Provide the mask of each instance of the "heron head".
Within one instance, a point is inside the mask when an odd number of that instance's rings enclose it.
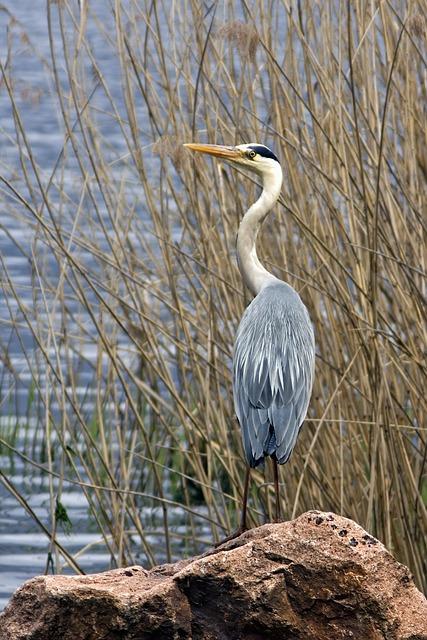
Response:
[[[276,156],[269,148],[264,145],[256,143],[243,144],[235,146],[228,146],[208,144],[188,143],[183,145],[194,151],[205,153],[222,159],[234,165],[242,166],[253,172],[263,175],[277,170],[279,162]]]

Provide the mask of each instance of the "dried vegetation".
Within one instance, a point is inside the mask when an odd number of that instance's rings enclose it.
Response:
[[[234,526],[244,470],[240,437],[232,406],[230,368],[233,335],[249,296],[243,288],[235,260],[235,236],[240,217],[259,188],[249,178],[205,158],[194,158],[181,144],[190,141],[230,143],[261,141],[275,148],[286,175],[280,203],[264,227],[258,251],[270,269],[298,289],[315,324],[317,346],[316,381],[309,414],[291,461],[282,469],[284,513],[288,519],[310,508],[334,511],[357,520],[411,568],[420,586],[427,575],[425,294],[426,120],[426,29],[421,2],[243,2],[237,12],[231,3],[112,1],[108,23],[85,1],[81,15],[66,1],[47,4],[51,58],[42,59],[60,115],[52,114],[52,125],[62,131],[63,146],[55,164],[34,156],[20,112],[24,95],[14,72],[15,41],[11,38],[8,60],[2,62],[1,91],[9,95],[14,134],[0,133],[11,152],[0,163],[2,208],[28,229],[32,242],[16,246],[31,264],[31,306],[23,301],[25,290],[3,267],[2,285],[10,306],[10,330],[15,339],[30,330],[32,343],[22,342],[24,362],[31,374],[33,399],[29,411],[38,423],[34,438],[44,442],[52,505],[47,532],[59,558],[78,565],[55,541],[62,490],[72,481],[80,484],[105,545],[118,564],[133,561],[136,545],[147,563],[201,549]],[[273,496],[269,466],[255,471],[250,500],[253,525],[272,513]],[[8,358],[8,344],[2,344],[3,396],[10,402],[21,375]],[[105,69],[94,33],[114,55],[116,69]],[[1,476],[2,483],[28,508],[9,477]],[[39,462],[29,443],[24,452],[33,466]],[[30,35],[18,54],[33,55]],[[83,392],[79,383],[83,370],[92,374]],[[5,433],[1,441],[20,456]],[[10,31],[20,34],[20,25],[14,21]]]

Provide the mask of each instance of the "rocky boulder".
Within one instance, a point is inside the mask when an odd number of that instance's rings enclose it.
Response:
[[[149,571],[137,566],[86,576],[44,576],[28,581],[15,594],[0,619],[0,640],[173,640],[269,640],[335,640],[351,638],[355,640],[427,640],[427,601],[416,588],[407,569],[394,560],[383,545],[352,521],[334,514],[311,511],[290,522],[266,525],[256,528],[200,557],[154,568]]]

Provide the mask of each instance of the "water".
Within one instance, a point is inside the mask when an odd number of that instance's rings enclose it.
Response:
[[[37,239],[36,222],[2,184],[0,195],[4,203],[0,219],[0,266],[4,300],[0,308],[0,344],[8,355],[8,365],[0,359],[1,405],[0,435],[5,436],[14,420],[19,421],[29,410],[32,380],[35,371],[42,389],[46,378],[33,335],[23,319],[23,309],[28,309],[31,316],[34,303],[33,292],[35,274],[34,264],[42,265],[52,282],[59,277],[59,261]],[[51,76],[46,71],[45,61],[50,61],[49,41],[45,4],[31,0],[3,3],[7,11],[0,11],[0,61],[12,69],[14,93],[28,140],[44,184],[49,180],[56,162],[62,151],[64,136]],[[4,607],[11,593],[27,579],[51,570],[48,564],[49,541],[46,535],[5,487],[0,482],[0,610]],[[101,571],[111,567],[111,556],[88,514],[89,508],[83,493],[67,484],[60,498],[73,525],[69,533],[59,531],[58,539],[72,555],[84,549],[77,561],[85,572]],[[0,469],[24,498],[42,524],[50,527],[50,498],[47,478],[15,455],[11,457],[4,449],[0,457]],[[16,137],[12,106],[3,82],[0,88],[0,172],[31,203],[31,194],[22,177],[21,159],[31,169],[28,157],[21,158],[14,141]],[[119,63],[114,47],[108,44],[93,19],[88,25],[88,36],[101,69],[108,77],[108,85],[119,111],[123,106]],[[87,411],[91,406],[90,393],[97,353],[89,338],[85,345],[81,340],[79,355],[68,354],[78,371],[77,398],[84,398]],[[62,228],[70,231],[81,182],[76,160],[71,156],[64,166],[63,185],[70,199],[70,211],[65,208]],[[116,159],[126,152],[117,121],[108,116],[99,115],[98,122],[100,132],[108,136],[112,159]],[[14,444],[20,452],[30,448],[33,459],[39,458],[41,445],[30,421],[26,420],[25,443],[21,434]],[[115,29],[110,8],[104,0],[91,0],[91,9],[102,21],[107,33]],[[97,265],[93,255],[82,252],[79,257],[96,275]],[[94,99],[94,105],[102,112],[111,110],[101,91]],[[56,44],[60,80],[66,82],[61,47]],[[49,319],[59,325],[61,318],[60,311],[50,308]],[[77,301],[69,292],[70,313],[80,313]],[[60,43],[58,22],[54,18],[52,31],[55,42]],[[99,192],[94,189],[101,216],[105,215],[105,209]],[[127,192],[130,200],[138,185],[127,184]],[[55,190],[50,188],[51,201],[56,204]],[[10,281],[16,288],[16,295],[10,295]],[[70,323],[69,330],[79,332],[78,325]],[[51,2],[53,18],[58,7]],[[96,305],[95,296],[89,292],[89,299]],[[47,317],[41,308],[39,318]],[[64,572],[73,573],[66,566]],[[157,168],[153,159],[153,172]],[[58,407],[51,403],[52,411]]]
[[[4,608],[11,594],[25,581],[37,575],[46,573],[47,568],[49,543],[46,536],[40,531],[32,518],[26,517],[15,499],[0,485],[0,609]],[[58,540],[70,553],[74,554],[91,544],[90,552],[86,551],[79,560],[80,567],[86,572],[102,571],[110,567],[110,557],[106,552],[104,544],[98,533],[91,532],[86,501],[81,492],[71,490],[63,493],[63,503],[73,524],[73,531],[69,534],[59,532]],[[17,486],[27,497],[29,506],[33,509],[42,522],[46,522],[49,509],[49,496],[45,488],[39,486],[25,487],[23,469],[18,467],[13,478]],[[0,456],[1,468],[5,469],[4,456]],[[63,573],[75,573],[70,569],[65,569]]]

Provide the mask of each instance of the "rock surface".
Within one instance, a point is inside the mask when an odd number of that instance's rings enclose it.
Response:
[[[0,619],[0,640],[181,640],[269,640],[325,640],[351,638],[355,640],[427,640],[427,601],[414,585],[408,570],[394,560],[383,545],[352,521],[334,514],[311,511],[290,522],[265,525],[250,531],[203,556],[155,568],[149,571],[137,566],[86,576],[44,576],[28,581],[15,594]]]

